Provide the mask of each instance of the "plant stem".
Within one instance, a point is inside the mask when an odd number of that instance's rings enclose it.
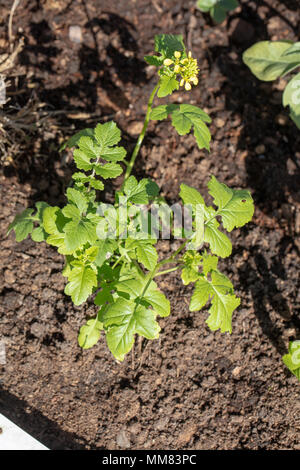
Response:
[[[185,247],[188,242],[188,240],[186,240],[186,241],[182,243],[178,249],[168,258],[164,260],[163,260],[158,264],[161,265],[170,263],[174,262],[173,261],[176,257]]]
[[[124,257],[126,255],[124,254],[120,256],[116,261],[112,267],[112,269],[114,269]]]
[[[179,265],[177,266],[172,268],[157,272],[154,276],[155,277],[161,275],[162,275],[175,271],[184,265]]]
[[[150,96],[147,107],[147,111],[144,122],[143,128],[140,134],[126,169],[124,180],[123,184],[129,178],[137,156],[139,152],[141,145],[145,136],[146,131],[149,123],[151,110],[152,110],[152,106],[154,98],[159,87],[159,83],[158,83],[153,90]]]
[[[143,290],[141,295],[137,300],[136,305],[134,311],[135,312],[140,303],[144,296],[149,286],[156,274],[158,270],[159,266],[159,263],[152,271],[149,275],[148,281],[147,282]]]

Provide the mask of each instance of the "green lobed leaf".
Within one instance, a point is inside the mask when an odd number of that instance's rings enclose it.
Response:
[[[154,66],[159,67],[163,64],[163,60],[164,60],[162,56],[158,57],[159,56],[150,55],[146,55],[148,56],[144,56],[144,60],[150,65]]]
[[[188,285],[189,283],[194,282],[198,280],[200,275],[198,269],[202,262],[202,257],[197,251],[189,250],[183,256],[184,267],[182,270],[181,277],[184,285]]]
[[[32,212],[33,214],[33,209],[27,209],[24,210],[21,214],[17,214],[14,219],[12,223],[9,225],[7,233],[8,235],[12,229],[13,231],[14,229],[15,233],[16,241],[19,242],[25,239],[33,230],[34,226]]]
[[[95,138],[87,137],[81,137],[78,143],[79,149],[90,159],[94,159],[100,156],[100,148],[96,143],[94,139]]]
[[[202,256],[202,260],[203,264],[202,263],[203,271],[203,272],[206,277],[208,273],[212,271],[216,271],[217,269],[218,261],[218,257],[216,256],[211,255],[204,252]]]
[[[197,3],[197,7],[201,10],[199,11],[205,12],[209,12],[212,7],[216,4],[217,0],[198,0]]]
[[[138,182],[134,176],[130,176],[126,181],[124,187],[124,192],[131,203],[136,204],[148,204],[149,200],[155,197],[159,193],[159,188],[156,183],[148,179],[143,179]]]
[[[108,260],[117,248],[117,242],[114,240],[106,238],[106,239],[101,240],[97,240],[98,251],[97,256],[95,260],[95,265],[99,267],[101,267],[106,260],[107,258]]]
[[[212,252],[213,253],[223,258],[227,257],[231,254],[232,250],[232,246],[231,242],[227,236],[222,232],[218,229],[219,225],[218,221],[214,218],[206,222],[205,221],[204,236],[204,242],[208,243]]]
[[[224,20],[225,22],[227,10],[223,8],[220,4],[217,4],[211,8],[210,13],[211,16],[213,20],[217,23],[222,23]]]
[[[94,178],[90,178],[90,186],[95,189],[98,190],[103,190],[104,188],[104,184],[102,183],[103,182]]]
[[[197,7],[203,12],[209,12],[212,17],[217,23],[221,23],[225,20],[227,12],[235,9],[239,4],[237,0],[198,0]]]
[[[177,104],[170,104],[168,105],[162,105],[153,109],[150,116],[151,120],[161,120],[166,118],[168,114],[171,114],[172,120],[172,124],[180,135],[184,135],[190,132],[193,126],[194,135],[199,148],[205,148],[209,151],[209,145],[211,138],[210,132],[205,123],[211,123],[211,118],[203,110],[195,106],[187,104],[175,105]]]
[[[79,332],[78,339],[79,346],[83,348],[84,349],[88,349],[92,347],[97,343],[100,338],[103,327],[102,323],[98,320],[98,317],[94,318],[96,319],[91,319],[86,322],[86,324],[81,327]]]
[[[207,280],[205,276],[201,275],[197,281],[195,285],[195,288],[193,294],[191,298],[190,305],[189,307],[190,311],[197,311],[202,309],[208,301],[213,292],[210,282]]]
[[[116,144],[120,141],[121,137],[121,132],[114,121],[110,121],[103,124],[98,124],[95,129],[95,137],[99,146],[99,155],[104,159],[108,161],[114,162],[123,160],[126,154],[126,150],[122,147],[116,147]]]
[[[187,250],[182,259],[184,265],[181,276],[184,285],[187,285],[192,282],[196,282],[201,276],[199,272],[199,267],[202,266],[202,271],[205,276],[212,271],[217,271],[218,260],[217,256],[210,255],[205,251],[200,255],[197,251]]]
[[[208,184],[209,194],[214,198],[214,203],[218,208],[217,215],[221,216],[223,225],[226,230],[230,232],[236,227],[240,227],[244,225],[252,219],[254,212],[254,207],[253,200],[248,190],[236,190],[230,188],[223,183],[219,183],[213,175]]]
[[[137,258],[140,263],[147,269],[151,271],[155,268],[158,259],[158,255],[156,250],[152,243],[147,240],[135,240],[133,244],[133,245],[136,249]]]
[[[65,293],[71,297],[74,304],[79,305],[83,303],[89,296],[92,292],[93,288],[97,286],[97,276],[94,270],[89,266],[83,264],[77,266],[72,269],[68,277],[69,282],[65,288]]]
[[[87,156],[81,149],[75,149],[73,153],[74,160],[76,165],[78,169],[81,169],[87,171],[92,169],[93,167],[92,163],[91,162],[91,157]]]
[[[32,231],[31,236],[32,240],[36,242],[41,242],[46,240],[48,236],[46,232],[45,231],[42,226],[38,227],[37,227]]]
[[[67,250],[73,252],[81,246],[88,242],[91,244],[95,243],[97,237],[96,232],[96,225],[87,218],[84,217],[75,219],[69,222],[64,226],[63,230],[65,234],[64,242]]]
[[[209,310],[210,315],[206,321],[211,330],[215,331],[215,330],[219,329],[223,332],[232,332],[232,325],[231,323],[233,311],[240,305],[240,299],[235,296],[233,292],[233,288],[232,284],[226,276],[216,271],[211,271],[211,282],[203,274],[201,277],[196,283],[194,292],[191,299],[190,306],[190,311],[197,311],[204,307],[208,300],[211,299],[211,306]]]
[[[156,314],[161,315],[159,316],[164,317],[169,316],[170,312],[170,302],[162,292],[158,290],[149,289],[146,293],[144,297],[144,298],[153,308]]]
[[[180,191],[179,195],[185,205],[190,205],[192,206],[194,211],[195,211],[198,204],[201,205],[205,205],[204,200],[200,193],[194,188],[182,183],[180,186]]]
[[[119,128],[117,126],[115,122],[111,121],[110,121],[103,124],[98,124],[95,129],[94,133],[97,141],[99,145],[103,148],[111,147],[115,145],[120,141],[121,137],[121,132]]]
[[[115,284],[115,288],[120,296],[136,301],[138,300],[146,307],[152,306],[156,314],[157,314],[163,317],[170,315],[170,303],[163,293],[158,289],[156,284],[153,280],[148,286],[148,275],[143,275],[136,271],[136,267],[131,267],[128,271],[120,273],[120,280]],[[143,291],[147,285],[146,291]]]
[[[110,304],[114,302],[113,296],[111,292],[111,286],[104,285],[104,286],[101,291],[98,292],[94,300],[95,305],[101,306],[102,307],[108,304]]]
[[[150,119],[153,120],[162,120],[167,118],[169,114],[170,114],[175,110],[179,108],[179,105],[170,103],[172,104],[162,105],[160,105],[152,109],[150,116]]]
[[[85,212],[87,211],[88,206],[88,202],[84,195],[79,191],[73,188],[68,188],[67,191],[67,196],[68,200],[72,202],[78,208],[80,215]]]
[[[154,311],[146,308],[142,305],[138,305],[134,302],[120,297],[113,304],[108,307],[101,317],[106,333],[107,344],[112,353],[118,361],[123,361],[124,357],[132,348],[134,341],[134,334],[136,333],[149,339],[154,339],[158,337],[160,328],[155,319],[155,315]]]
[[[76,182],[76,183],[80,183],[84,184],[89,183],[91,187],[97,190],[102,190],[104,189],[104,185],[103,182],[93,177],[92,176],[92,175],[87,176],[83,173],[81,172],[77,172],[73,174],[72,177]]]
[[[300,130],[300,73],[299,73],[293,77],[288,84],[285,89],[283,95],[283,106],[289,106],[290,110],[290,117]]]
[[[76,142],[79,148],[74,150],[74,159],[76,164],[79,169],[87,171],[92,170],[96,171],[98,167],[98,162],[100,158],[109,162],[115,162],[123,160],[126,154],[126,150],[123,147],[115,146],[121,139],[121,131],[113,121],[108,122],[103,124],[98,124],[94,130],[92,136],[81,136]],[[111,167],[112,178],[116,172],[116,168],[121,169],[118,167]],[[93,187],[97,186],[97,181],[92,176],[93,183]],[[106,178],[110,177],[107,172],[108,168],[103,171]],[[88,180],[83,181],[83,176],[80,176],[81,182],[87,182]],[[77,173],[77,179],[79,176]]]
[[[168,58],[173,59],[175,51],[185,52],[185,48],[183,40],[183,36],[181,34],[177,35],[169,34],[160,34],[155,36],[155,51],[159,53],[163,56],[163,59]]]
[[[300,340],[296,340],[289,343],[289,350],[288,354],[284,355],[282,359],[284,363],[288,368],[298,379],[300,382]]]
[[[295,68],[300,65],[300,52],[296,54],[285,54],[291,46],[292,42],[283,40],[281,41],[262,41],[255,44],[245,51],[243,55],[243,61],[250,69],[255,76],[261,80],[266,81],[271,81],[290,72]]]
[[[43,220],[43,214],[44,210],[48,207],[51,207],[46,202],[40,201],[35,204],[37,211],[36,216],[42,224]]]
[[[77,146],[79,141],[81,137],[85,136],[89,136],[92,137],[94,133],[94,130],[90,128],[86,128],[78,132],[71,137],[60,147],[59,151],[61,151],[65,149],[66,148],[71,148]]]
[[[96,174],[101,176],[101,177],[105,179],[110,178],[115,178],[121,174],[123,170],[121,166],[115,163],[107,163],[107,164],[95,166],[95,170]]]
[[[158,98],[161,98],[172,94],[173,92],[174,91],[179,89],[179,83],[177,79],[175,74],[170,76],[166,75],[162,75],[160,78],[160,86],[157,93]]]

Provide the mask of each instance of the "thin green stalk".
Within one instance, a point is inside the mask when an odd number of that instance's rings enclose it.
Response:
[[[137,300],[136,305],[134,311],[135,312],[140,303],[144,296],[149,286],[156,274],[159,267],[159,263],[152,271],[149,275],[148,281],[147,282],[143,290],[141,295]]]
[[[168,258],[164,260],[163,260],[158,264],[161,265],[170,263],[174,262],[173,261],[176,257],[185,247],[188,242],[188,240],[186,240],[186,241],[182,243],[178,249]]]
[[[179,265],[177,266],[172,268],[157,272],[154,277],[155,277],[169,273],[175,271],[185,265]]]
[[[147,111],[144,122],[143,128],[140,134],[132,154],[125,173],[124,182],[128,179],[132,171],[135,161],[140,149],[142,143],[149,123],[151,110],[152,110],[152,106],[154,98],[159,87],[159,83],[158,83],[153,90],[150,96],[147,107]]]
[[[113,270],[125,256],[125,254],[124,254],[120,256],[116,261],[112,267]]]

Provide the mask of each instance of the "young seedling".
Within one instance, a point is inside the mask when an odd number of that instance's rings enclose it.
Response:
[[[239,6],[238,0],[197,0],[197,6],[199,10],[205,13],[209,13],[212,19],[217,23],[222,23],[226,18],[227,13],[233,10]]]
[[[255,44],[245,51],[243,55],[243,61],[250,69],[253,74],[259,79],[263,81],[273,81],[280,77],[284,77],[298,67],[300,67],[300,42],[293,43],[292,41],[283,40],[279,41],[262,41]],[[284,91],[282,101],[284,107],[289,106],[290,116],[298,128],[300,128],[300,73],[297,73],[288,83]]]
[[[234,293],[232,282],[218,270],[218,257],[225,258],[231,254],[232,248],[230,240],[224,232],[219,229],[221,222],[227,233],[251,220],[254,210],[252,198],[248,191],[231,189],[212,176],[207,186],[215,207],[206,205],[202,196],[196,189],[182,183],[179,195],[183,203],[171,208],[167,206],[159,196],[159,186],[146,177],[138,181],[131,173],[150,119],[161,120],[170,115],[174,127],[180,135],[188,134],[192,129],[199,148],[209,149],[210,133],[205,123],[211,122],[209,116],[198,107],[187,104],[164,104],[153,108],[153,99],[170,95],[181,86],[189,90],[198,83],[198,65],[191,53],[187,54],[181,35],[157,35],[155,39],[155,49],[158,55],[146,56],[145,60],[158,68],[158,81],[150,97],[143,128],[129,161],[125,162],[126,150],[119,145],[121,133],[116,124],[112,121],[81,131],[70,138],[64,147],[76,147],[73,154],[78,171],[73,174],[74,187],[69,187],[66,192],[67,203],[63,208],[53,207],[44,202],[36,203],[36,209],[27,209],[21,214],[16,216],[8,228],[15,231],[17,241],[21,241],[31,234],[32,239],[38,242],[43,241],[57,248],[59,253],[65,256],[64,276],[68,279],[65,290],[75,305],[81,305],[92,293],[99,312],[81,327],[78,339],[80,346],[86,349],[95,345],[103,330],[109,348],[116,359],[122,361],[133,345],[136,333],[148,339],[158,338],[160,329],[156,316],[167,317],[170,313],[170,302],[158,288],[155,278],[179,269],[184,284],[196,284],[190,303],[190,311],[197,311],[203,308],[207,302],[211,303],[207,324],[213,330],[219,329],[223,332],[232,332],[231,320],[233,312],[241,302]],[[104,189],[103,180],[119,176],[122,172],[121,161],[126,165],[125,177],[121,188],[115,193],[115,203],[111,205],[96,202],[96,191]],[[180,246],[167,257],[160,260],[155,246],[161,233],[166,238],[181,238]],[[175,223],[181,210],[183,224]]]
[[[282,359],[284,363],[288,368],[298,379],[300,382],[300,340],[297,340],[289,343],[289,350],[288,354],[284,355]]]

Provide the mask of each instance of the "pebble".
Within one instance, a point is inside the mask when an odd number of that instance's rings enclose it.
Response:
[[[194,435],[197,431],[197,426],[196,424],[192,424],[184,429],[180,434],[177,440],[177,447],[180,448],[187,445],[190,442]]]
[[[216,118],[214,122],[217,128],[221,128],[225,125],[225,121],[223,119],[219,118]]]
[[[31,334],[38,338],[43,338],[43,337],[45,333],[45,327],[44,325],[37,322],[34,322],[31,326],[30,330]]]
[[[259,155],[263,154],[265,154],[263,153],[267,150],[266,149],[265,145],[261,144],[259,145],[255,148],[256,155],[257,154]]]
[[[232,376],[236,378],[239,378],[242,371],[242,367],[238,366],[236,367],[232,370]]]
[[[280,126],[285,126],[288,122],[289,120],[287,116],[283,114],[278,114],[275,119],[277,124],[282,125]]]
[[[130,447],[130,441],[124,429],[121,429],[116,438],[116,442],[119,447],[125,449],[129,449]]]
[[[4,273],[4,275],[5,283],[9,284],[13,284],[14,283],[16,279],[13,272],[9,270],[6,270]]]
[[[69,27],[69,39],[73,42],[78,44],[82,42],[82,31],[80,26],[74,25]]]
[[[132,121],[128,126],[128,132],[132,135],[137,135],[141,132],[143,127],[143,123],[138,121]]]

